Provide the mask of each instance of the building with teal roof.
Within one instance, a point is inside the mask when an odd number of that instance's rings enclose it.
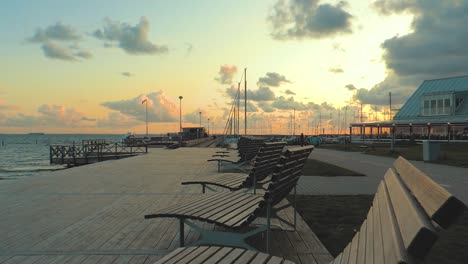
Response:
[[[350,132],[355,128],[360,128],[360,134],[372,135],[376,137],[381,137],[384,133],[404,138],[439,139],[447,140],[454,139],[468,139],[468,76],[460,76],[456,77],[430,80],[425,80],[408,99],[395,115],[392,120],[371,122],[353,123],[350,124]]]

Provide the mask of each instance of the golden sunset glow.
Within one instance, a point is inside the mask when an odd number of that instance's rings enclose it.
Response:
[[[202,126],[207,126],[208,118],[213,132],[221,134],[226,123],[236,89],[246,67],[249,100],[248,113],[249,133],[273,133],[290,134],[292,121],[296,124],[296,132],[313,133],[319,123],[331,132],[347,127],[347,123],[355,120],[362,102],[367,120],[386,118],[387,105],[385,97],[391,89],[395,89],[395,105],[401,105],[427,74],[415,73],[410,82],[393,61],[394,43],[419,33],[418,25],[411,25],[415,19],[423,18],[423,7],[416,5],[400,10],[390,1],[323,1],[315,0],[207,1],[181,1],[145,1],[138,3],[126,1],[62,1],[15,1],[3,4],[0,13],[2,40],[0,52],[0,133],[27,133],[31,132],[60,133],[143,133],[145,128],[145,105],[140,102],[148,98],[148,118],[151,134],[177,132],[181,102],[184,126],[198,126],[201,112]],[[308,23],[302,24],[297,17],[301,17]],[[242,99],[244,85],[242,80]]]

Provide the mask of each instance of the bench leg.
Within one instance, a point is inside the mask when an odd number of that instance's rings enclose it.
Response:
[[[192,228],[196,232],[200,233],[200,239],[186,246],[211,245],[216,245],[233,247],[242,248],[250,250],[257,250],[245,242],[246,239],[259,233],[265,232],[267,226],[262,226],[248,232],[244,233],[221,231],[210,230],[204,229],[194,223],[190,221],[185,221],[185,223]]]
[[[180,247],[184,247],[184,219],[182,218],[180,219],[178,220],[180,220],[179,227],[179,235]]]

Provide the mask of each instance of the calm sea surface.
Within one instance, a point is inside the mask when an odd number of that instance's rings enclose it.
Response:
[[[15,179],[21,177],[31,177],[40,172],[55,170],[65,168],[61,165],[53,165],[49,164],[49,145],[64,145],[81,144],[82,140],[91,139],[104,139],[110,142],[120,142],[124,135],[115,135],[101,134],[97,135],[89,134],[52,134],[38,135],[30,134],[22,135],[0,134],[0,180]]]

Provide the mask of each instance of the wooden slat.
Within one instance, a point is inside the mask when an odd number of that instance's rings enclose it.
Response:
[[[232,263],[237,264],[249,263],[258,253],[257,251],[249,250],[248,250],[240,257],[234,262]]]
[[[205,261],[205,264],[210,264],[221,263],[218,261],[220,261],[227,255],[232,251],[235,249],[233,248],[227,247],[223,247],[217,252],[213,255],[212,256],[210,259]]]
[[[414,255],[422,259],[429,251],[437,239],[436,231],[422,208],[417,205],[417,203],[411,194],[402,184],[400,180],[393,170],[389,169],[384,178],[387,187],[391,202],[393,205],[394,211],[405,250]]]
[[[427,176],[402,157],[400,157],[395,161],[394,166],[400,175],[404,183],[408,187],[429,216],[433,220],[446,229],[450,225],[463,213],[465,206],[461,201],[453,196],[442,187]]]
[[[233,196],[226,196],[230,199],[226,199],[221,202],[222,203],[217,203],[215,200],[214,203],[210,203],[210,206],[205,207],[201,210],[197,212],[187,212],[193,216],[202,218],[206,218],[217,219],[217,215],[221,213],[223,216],[225,213],[226,209],[233,209],[242,204],[247,203],[253,198],[256,198],[248,195],[242,194],[243,195]]]
[[[184,202],[186,203],[181,203],[176,209],[172,210],[172,206],[169,210],[163,209],[165,213],[166,214],[183,214],[189,212],[195,212],[202,209],[210,206],[214,203],[222,203],[234,196],[239,196],[242,194],[236,193],[232,193],[230,197],[229,194],[225,193],[217,193],[213,195],[210,194],[206,195],[206,199],[203,199],[205,195],[203,195],[203,198],[197,199],[196,199],[192,202],[193,201]]]
[[[351,247],[351,246],[350,242],[345,248],[343,251],[343,253],[340,264],[347,264],[349,260],[350,251]]]
[[[236,248],[231,251],[223,258],[222,257],[221,263],[230,263],[234,261],[236,259],[241,255],[247,251],[244,249]]]
[[[181,254],[175,255],[175,257],[171,259],[167,262],[167,264],[174,263],[188,263],[192,260],[195,259],[209,248],[207,247],[195,247],[193,251],[192,249],[188,254]]]
[[[372,206],[369,210],[366,220],[366,242],[365,248],[366,246],[365,257],[365,263],[374,263],[374,229],[373,212],[373,208]]]
[[[357,254],[357,262],[355,262],[359,264],[363,263],[367,263],[365,262],[366,254],[366,246],[367,240],[366,242],[367,232],[367,220],[364,220],[364,221],[360,228],[359,235],[359,245],[357,249],[356,248]]]
[[[333,260],[333,264],[341,264],[341,260],[342,260],[343,253],[341,253]]]
[[[224,195],[221,193],[213,193],[215,194],[210,194],[204,195],[197,199],[194,199],[189,201],[176,204],[168,207],[164,209],[164,212],[167,213],[172,213],[185,208],[189,208],[195,206],[199,205],[197,204],[202,204],[206,201],[216,197]],[[146,215],[145,218],[147,218]]]
[[[261,264],[266,263],[266,262],[270,257],[270,256],[264,253],[258,253],[254,259],[249,263],[252,264]]]
[[[234,207],[227,211],[228,213],[218,217],[219,216],[214,216],[210,219],[214,219],[218,222],[224,223],[225,225],[229,226],[230,223],[238,223],[240,220],[253,213],[263,199],[259,197],[252,197],[247,203],[237,205],[240,207]]]
[[[382,228],[380,216],[380,211],[379,198],[378,200],[376,196],[373,201],[373,206],[372,210],[373,216],[372,214],[373,220],[373,237],[371,241],[372,244],[374,249],[373,254],[374,261],[377,262],[384,259],[383,243],[382,234]]]
[[[359,232],[357,233],[356,233],[352,240],[351,244],[349,257],[348,262],[350,264],[362,264],[357,262],[358,248],[359,248],[360,240],[359,241],[360,236]]]
[[[379,186],[376,195],[379,205],[380,221],[381,221],[380,225],[382,230],[383,257],[382,259],[384,263],[409,263],[407,255],[403,245],[397,222],[394,216],[393,207],[388,196],[386,185],[383,181]],[[375,260],[378,261],[377,257]]]
[[[207,247],[205,251],[201,254],[196,257],[197,258],[191,259],[190,258],[190,263],[192,264],[196,264],[203,263],[221,249],[220,247]]]
[[[243,207],[244,205],[249,204],[253,201],[255,201],[257,197],[255,196],[248,195],[244,195],[238,199],[237,199],[230,202],[220,207],[214,208],[209,212],[207,214],[203,215],[203,218],[207,218],[218,221],[220,219],[231,212],[235,215],[237,215],[240,211],[244,211]],[[241,209],[238,208],[243,208]]]

